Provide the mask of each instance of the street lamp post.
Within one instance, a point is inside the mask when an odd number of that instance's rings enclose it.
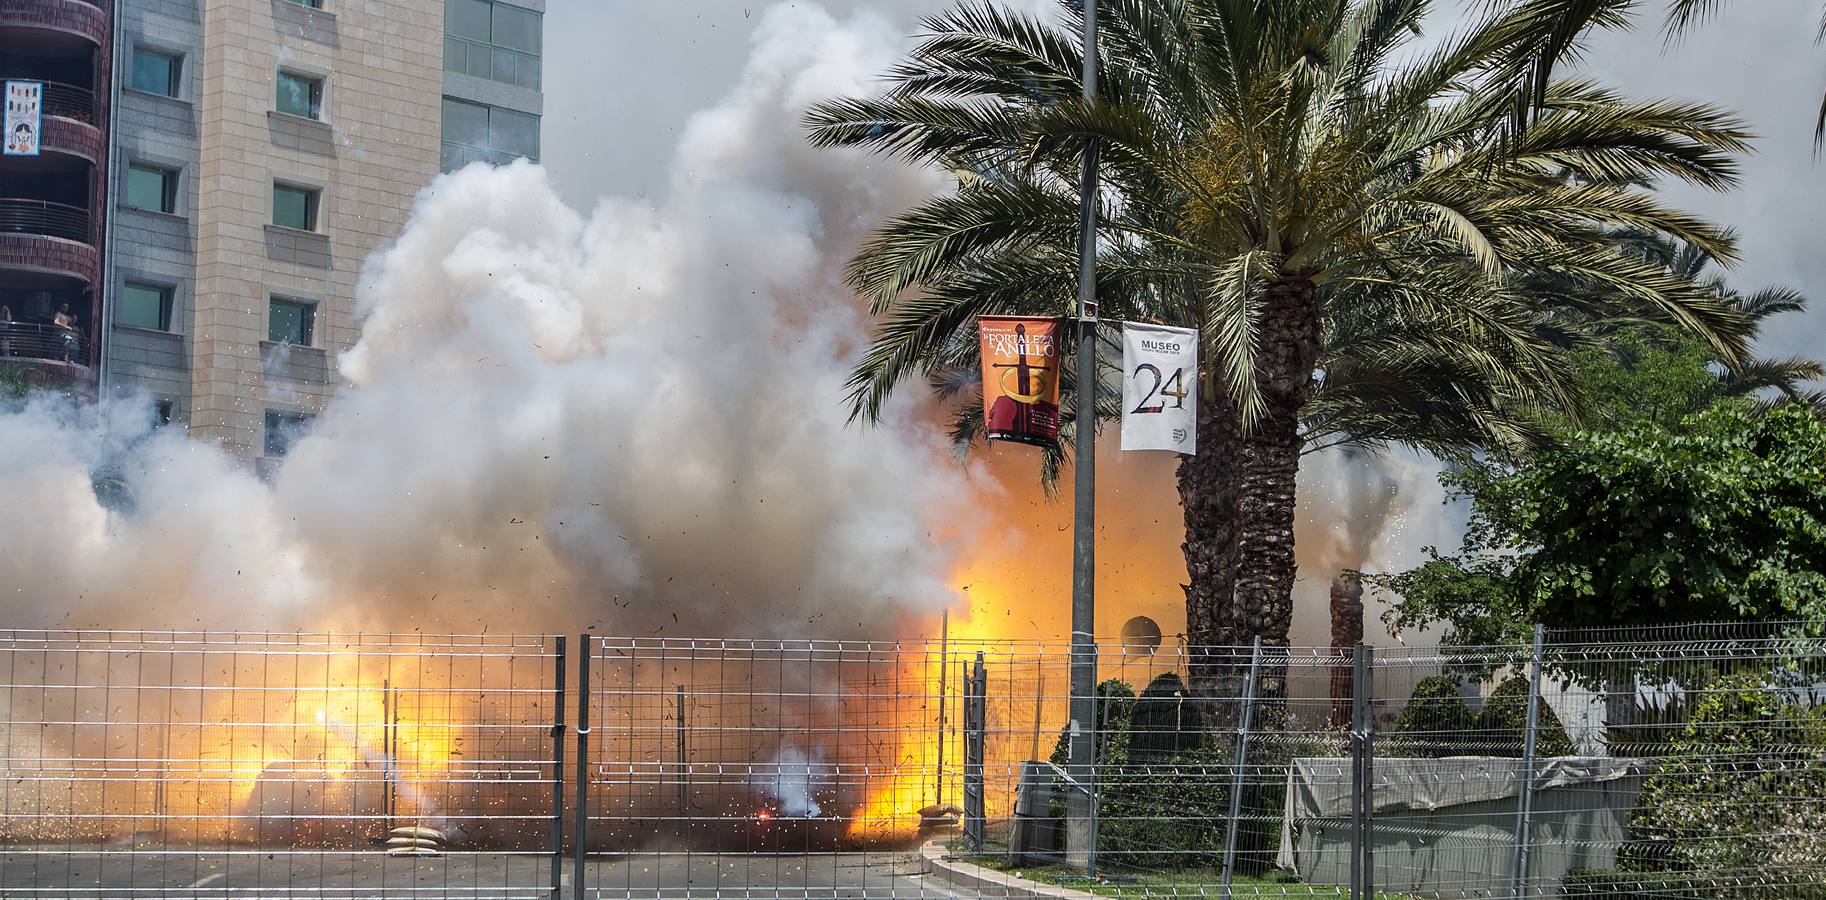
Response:
[[[1095,288],[1097,177],[1097,144],[1093,138],[1085,146],[1081,180],[1077,343],[1076,347],[1074,533],[1072,592],[1072,634],[1068,773],[1076,784],[1068,791],[1066,845],[1068,864],[1094,874],[1097,836],[1094,759],[1096,722],[1096,647],[1094,635],[1094,508],[1098,309]],[[1097,90],[1096,0],[1083,0],[1083,94],[1086,104],[1094,103]]]

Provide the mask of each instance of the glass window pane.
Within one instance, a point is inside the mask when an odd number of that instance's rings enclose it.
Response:
[[[445,6],[447,33],[461,36],[485,42],[490,40],[490,4],[484,0],[448,0]]]
[[[456,143],[479,147],[488,145],[488,107],[445,98],[443,102],[443,114],[442,135],[444,140]]]
[[[169,330],[170,294],[169,289],[148,285],[129,283],[123,287],[118,306],[117,320],[121,325],[159,330]]]
[[[493,54],[493,65],[490,79],[507,84],[515,84],[515,67],[517,54],[497,49]]]
[[[128,172],[126,198],[127,205],[134,208],[168,213],[173,211],[174,193],[167,184],[172,178],[172,173],[152,167],[130,166]]]
[[[176,96],[176,59],[172,56],[136,47],[132,62],[131,85],[133,89],[165,96]]]
[[[530,53],[540,53],[540,17],[533,12],[504,4],[494,5],[492,43]]]
[[[468,60],[467,74],[487,79],[492,73],[492,48],[480,45],[471,45]]]
[[[490,113],[490,140],[488,145],[491,149],[538,160],[538,117],[500,108],[491,108]]]
[[[538,57],[521,56],[518,60],[517,66],[518,70],[516,83],[520,86],[536,90],[540,89],[541,61]]]
[[[460,40],[447,37],[444,44],[444,70],[455,72],[465,72],[467,65],[467,50],[469,45]]]
[[[276,78],[276,107],[279,112],[314,119],[320,117],[321,80],[281,71]]]
[[[314,230],[314,191],[275,184],[273,191],[273,223],[280,226],[302,230]]]
[[[314,307],[310,304],[274,298],[269,301],[269,329],[268,340],[277,343],[288,343],[300,346],[310,346],[313,337],[314,325]]]

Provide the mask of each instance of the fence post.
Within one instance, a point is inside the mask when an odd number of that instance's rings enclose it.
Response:
[[[1352,652],[1352,719],[1349,740],[1351,752],[1351,819],[1350,897],[1354,900],[1364,900],[1366,883],[1365,862],[1369,858],[1367,853],[1368,807],[1371,796],[1365,785],[1369,782],[1370,766],[1367,756],[1367,736],[1370,716],[1369,709],[1370,686],[1368,682],[1369,654],[1365,646],[1359,643]]]
[[[1262,654],[1262,638],[1258,634],[1254,639],[1250,665],[1244,686],[1243,700],[1237,735],[1229,803],[1229,821],[1227,829],[1222,877],[1221,896],[1226,900],[1232,897],[1232,884],[1238,831],[1240,827],[1241,799],[1245,784],[1245,773],[1248,755],[1248,745],[1255,702],[1256,686]]]
[[[1362,736],[1364,777],[1362,783],[1364,829],[1362,846],[1363,888],[1363,900],[1374,900],[1375,817],[1374,796],[1375,779],[1374,662],[1374,647],[1365,644],[1361,649],[1362,667],[1357,679],[1362,688],[1364,715]]]
[[[558,635],[555,639],[555,696],[552,734],[553,744],[553,776],[551,892],[554,900],[562,897],[562,873],[565,799],[564,744],[566,725],[566,636]]]
[[[688,757],[685,684],[678,684],[676,694],[677,736],[676,734],[678,775],[677,796],[679,824],[678,828],[681,835],[686,834],[686,820],[690,818],[689,803],[690,772]]]
[[[590,781],[588,771],[588,741],[591,730],[589,723],[590,681],[590,666],[594,648],[592,638],[586,634],[581,636],[579,666],[576,775],[577,789],[574,836],[573,875],[573,900],[585,900],[585,869],[588,828],[587,805]]]
[[[966,844],[972,852],[980,853],[983,849],[986,821],[984,782],[986,714],[986,670],[983,651],[977,651],[973,671],[967,673],[965,713],[966,735],[965,760],[965,816],[964,827]]]
[[[1516,827],[1516,845],[1513,864],[1511,895],[1516,900],[1526,897],[1531,851],[1532,810],[1537,772],[1536,762],[1538,721],[1544,642],[1544,625],[1536,624],[1534,634],[1531,658],[1530,688],[1528,697],[1523,751],[1518,789],[1518,809]]]

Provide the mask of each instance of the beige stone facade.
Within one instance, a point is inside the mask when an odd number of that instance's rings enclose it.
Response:
[[[247,457],[262,456],[267,412],[316,413],[334,390],[336,355],[355,340],[354,291],[364,258],[399,234],[416,193],[438,174],[444,38],[442,0],[329,0],[321,10],[288,0],[210,0],[203,4],[203,47],[196,101],[199,143],[195,202],[196,268],[190,339],[191,430]],[[314,333],[308,346],[275,345],[267,340],[270,300],[278,296],[313,305]],[[317,191],[314,227],[299,230],[274,224],[274,183]],[[275,106],[280,72],[321,81],[318,120],[279,111]]]

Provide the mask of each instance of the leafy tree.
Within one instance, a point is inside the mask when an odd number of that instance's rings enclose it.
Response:
[[[1801,404],[1788,404],[1763,415],[1729,404],[1689,419],[1675,432],[1647,424],[1624,432],[1575,433],[1564,447],[1543,452],[1522,469],[1494,475],[1487,469],[1460,470],[1453,482],[1472,499],[1472,522],[1460,557],[1447,557],[1432,551],[1428,563],[1407,572],[1367,580],[1402,597],[1389,616],[1392,626],[1409,629],[1440,621],[1449,625],[1448,640],[1472,644],[1513,640],[1532,622],[1571,627],[1719,620],[1826,619],[1826,421]]]
[[[1668,327],[1628,327],[1607,335],[1600,345],[1576,350],[1576,375],[1582,418],[1553,417],[1547,426],[1562,433],[1574,430],[1619,430],[1644,423],[1674,429],[1686,416],[1703,411],[1722,401],[1744,401],[1763,408],[1795,400],[1826,410],[1826,393],[1807,388],[1807,383],[1826,377],[1826,370],[1818,361],[1800,357],[1727,359],[1692,334]],[[1792,288],[1773,287],[1745,294],[1733,288],[1716,270],[1716,261],[1701,248],[1626,229],[1618,235],[1627,250],[1687,281],[1743,314],[1748,328],[1747,340],[1756,341],[1775,317],[1806,311],[1807,299]]]
[[[1177,476],[1186,519],[1187,617],[1192,644],[1285,642],[1292,612],[1294,486],[1301,452],[1323,442],[1509,447],[1529,438],[1526,411],[1569,401],[1564,347],[1588,340],[1591,322],[1651,320],[1697,332],[1732,360],[1742,351],[1742,315],[1686,281],[1620,248],[1611,232],[1627,227],[1670,236],[1731,259],[1728,233],[1664,205],[1641,184],[1661,176],[1719,189],[1733,184],[1746,133],[1733,118],[1705,105],[1630,101],[1587,79],[1543,82],[1539,117],[1519,129],[1512,111],[1527,104],[1515,73],[1538,55],[1558,60],[1572,45],[1531,2],[1493,2],[1472,27],[1430,53],[1408,48],[1434,6],[1427,0],[1115,0],[1100,17],[1100,98],[1080,100],[1079,9],[1067,0],[1064,27],[974,1],[927,21],[928,38],[888,75],[885,94],[824,103],[809,114],[815,143],[863,148],[971,174],[954,194],[932,199],[882,226],[850,265],[850,281],[884,321],[853,376],[855,414],[870,419],[905,378],[922,374],[962,409],[953,434],[974,437],[975,318],[983,313],[1068,314],[1077,269],[1077,178],[1083,151],[1093,140],[1101,158],[1099,296],[1105,316],[1192,326],[1202,334],[1197,456],[1183,459]],[[1098,393],[1099,416],[1120,411],[1108,383]]]

